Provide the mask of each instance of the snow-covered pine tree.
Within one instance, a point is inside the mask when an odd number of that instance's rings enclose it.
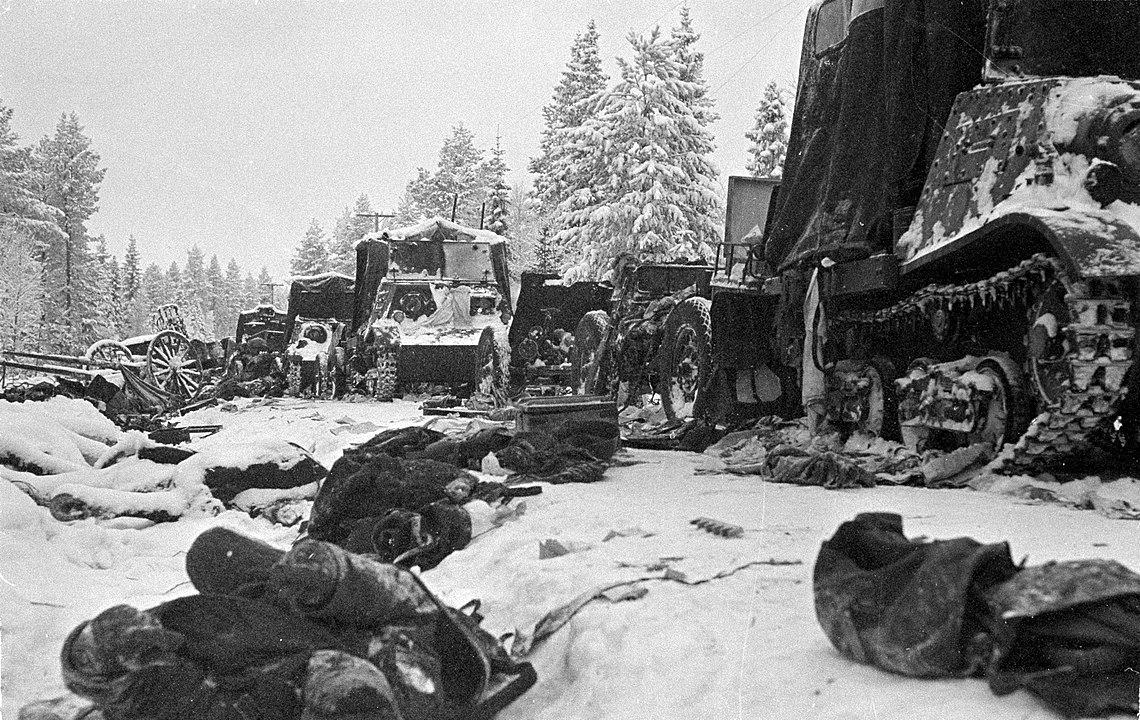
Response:
[[[753,177],[781,178],[789,139],[789,114],[788,109],[791,99],[791,92],[781,87],[774,81],[770,81],[766,87],[761,101],[756,113],[756,119],[754,128],[744,134],[752,143],[748,150],[750,157],[746,167]]]
[[[125,302],[133,301],[139,290],[142,271],[140,258],[136,239],[131,235],[128,239],[128,245],[122,270],[122,293]]]
[[[291,262],[290,268],[293,275],[298,276],[309,276],[327,272],[329,268],[329,260],[328,247],[323,231],[318,220],[313,218],[301,241]]]
[[[74,113],[62,115],[53,136],[43,138],[31,154],[36,193],[42,201],[56,208],[62,215],[61,225],[66,236],[49,240],[45,250],[47,300],[44,314],[55,340],[51,346],[61,350],[79,350],[92,340],[92,327],[85,322],[84,310],[92,306],[98,291],[90,281],[91,273],[85,272],[90,261],[86,222],[98,207],[98,189],[106,170],[98,168],[101,156],[91,148],[91,143]]]
[[[501,136],[497,136],[495,145],[490,157],[484,164],[483,172],[488,190],[484,218],[484,227],[504,237],[508,236],[508,220],[510,208],[510,189],[506,182],[508,168],[503,158],[504,152],[501,146]],[[510,248],[508,254],[511,266],[515,264],[517,259],[510,256]]]
[[[233,327],[229,327],[223,322],[228,313],[228,308],[226,302],[226,293],[225,280],[219,259],[214,253],[210,259],[206,271],[207,299],[205,303],[205,308],[212,319],[212,329],[215,336],[221,338],[232,334]]]
[[[688,93],[688,97],[683,97],[684,101],[693,109],[694,116],[702,127],[707,127],[720,117],[712,109],[714,104],[703,74],[703,53],[696,50],[695,45],[701,36],[693,29],[688,6],[683,6],[681,10],[680,22],[679,26],[671,30],[671,39],[675,46],[676,60],[682,64],[681,80],[691,85],[684,88],[682,94]]]
[[[551,233],[549,227],[543,227],[539,234],[535,245],[534,256],[534,267],[538,272],[551,273],[559,272],[563,263],[562,254],[557,244],[557,237]]]
[[[258,285],[258,281],[252,274],[247,272],[242,282],[242,290],[243,300],[242,305],[243,309],[251,309],[264,302],[268,302],[268,300],[262,300],[262,289]],[[265,288],[267,296],[269,288]]]
[[[31,242],[35,259],[42,260],[49,240],[54,239],[63,240],[64,233],[60,225],[63,218],[62,213],[40,199],[35,191],[37,175],[34,171],[31,150],[17,147],[18,137],[11,127],[13,110],[0,104],[0,230],[15,234],[6,235],[14,242],[26,240]]]
[[[239,313],[252,306],[247,306],[246,299],[243,292],[241,268],[235,259],[231,258],[226,267],[223,298],[225,310],[220,314],[219,321],[222,330],[221,337],[236,335],[237,320]]]
[[[13,225],[0,226],[0,245],[5,249],[0,255],[0,350],[20,350],[36,348],[38,341],[44,296],[42,265],[35,259],[36,245],[31,238],[32,234]]]
[[[183,274],[176,261],[172,261],[165,275],[165,288],[159,305],[170,304],[181,304],[184,290]],[[158,307],[157,305],[151,308],[152,311]]]
[[[580,187],[585,180],[573,172],[573,166],[564,160],[572,150],[572,133],[591,115],[593,98],[605,89],[608,78],[603,72],[598,49],[599,34],[592,19],[584,31],[576,35],[570,51],[570,58],[554,91],[553,100],[542,109],[544,121],[539,155],[529,161],[528,170],[535,175],[533,193],[537,202],[536,213],[547,218],[554,216],[562,202]]]
[[[619,60],[621,81],[598,99],[596,114],[571,134],[574,150],[562,161],[567,172],[586,167],[593,178],[561,203],[555,226],[563,228],[556,237],[567,253],[566,280],[605,278],[618,254],[630,253],[644,261],[709,258],[718,236],[716,220],[721,202],[716,185],[717,173],[709,158],[714,148],[712,134],[702,124],[702,107],[689,104],[702,97],[698,82],[683,79],[692,69],[678,59],[682,39],[662,37],[656,28],[648,37],[629,35],[634,54],[632,61]]]
[[[124,334],[128,336],[135,336],[150,332],[149,321],[150,313],[165,302],[168,291],[168,283],[157,263],[152,263],[141,273],[138,290],[127,306],[127,324],[128,330]]]
[[[477,227],[486,195],[486,178],[483,171],[483,151],[475,146],[473,133],[461,123],[453,127],[451,136],[445,139],[440,150],[437,169],[427,186],[426,196],[419,204],[428,217],[438,215],[450,219],[455,209],[455,220],[461,224]]]
[[[529,188],[520,183],[513,186],[510,190],[510,198],[508,227],[510,231],[511,263],[512,274],[520,274],[525,270],[535,268],[535,253],[539,228],[538,215],[535,209],[538,203],[531,195]]]
[[[352,212],[346,205],[342,212],[336,219],[328,242],[329,254],[329,264],[331,271],[344,272],[353,253],[350,239],[351,233]]]
[[[95,241],[90,264],[81,269],[84,276],[83,286],[88,290],[89,303],[83,307],[84,324],[87,334],[86,341],[118,336],[122,315],[119,299],[119,274],[117,261],[108,251],[105,237],[100,235]]]
[[[431,174],[426,168],[420,167],[417,171],[416,177],[408,183],[401,197],[397,208],[395,220],[396,226],[401,227],[414,224],[426,219],[431,208],[427,204],[429,200],[431,179]],[[448,213],[445,217],[449,217],[450,211],[449,206]]]

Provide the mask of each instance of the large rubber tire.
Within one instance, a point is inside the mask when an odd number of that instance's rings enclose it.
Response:
[[[571,379],[574,394],[609,394],[612,352],[608,352],[608,343],[603,343],[610,333],[611,321],[606,311],[597,310],[589,312],[583,316],[574,332],[574,345],[571,355],[572,372]]]
[[[659,372],[657,392],[661,398],[663,410],[670,421],[684,420],[692,417],[698,393],[706,381],[711,363],[711,301],[700,297],[690,297],[673,309],[663,326],[661,344],[658,351],[657,360]]]

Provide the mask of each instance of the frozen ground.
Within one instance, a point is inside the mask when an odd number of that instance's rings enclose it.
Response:
[[[908,534],[942,538],[967,535],[986,542],[1009,540],[1015,561],[1109,557],[1140,569],[1139,524],[1054,505],[1036,504],[986,492],[891,487],[838,491],[766,483],[754,477],[698,473],[710,463],[700,455],[631,450],[633,464],[609,470],[601,484],[546,486],[519,518],[489,532],[423,575],[429,586],[451,605],[481,597],[486,627],[496,634],[530,627],[546,612],[601,584],[642,577],[647,594],[633,601],[594,601],[531,654],[540,682],[499,717],[504,718],[901,718],[1054,718],[1025,692],[997,699],[980,680],[924,681],[894,676],[846,661],[833,650],[815,622],[810,574],[818,546],[841,522],[867,510],[900,512]],[[7,482],[0,482],[0,662],[4,715],[13,719],[22,703],[62,693],[57,655],[65,634],[79,622],[118,602],[145,608],[191,591],[182,566],[186,547],[209,525],[226,524],[285,548],[296,532],[233,512],[133,530],[87,521],[59,524]],[[266,434],[304,444],[327,466],[345,447],[381,429],[424,421],[414,403],[323,403],[289,400],[262,407],[243,401],[240,412],[201,411],[186,418],[187,424],[223,424],[211,444]],[[745,527],[743,539],[724,539],[694,528],[689,522],[702,515]],[[575,552],[539,560],[538,543],[554,538]]]

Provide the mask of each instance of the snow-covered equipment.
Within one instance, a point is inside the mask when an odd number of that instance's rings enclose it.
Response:
[[[357,244],[357,277],[353,332],[356,353],[367,359],[365,368],[375,396],[389,399],[398,387],[407,388],[417,385],[443,385],[488,399],[501,397],[506,382],[506,323],[510,313],[511,300],[506,253],[506,239],[490,231],[467,228],[438,217],[417,225],[368,235]]]
[[[315,276],[293,278],[290,288],[289,304],[283,332],[288,344],[284,352],[284,362],[288,383],[288,392],[295,397],[308,392],[324,398],[342,395],[347,369],[347,350],[344,344],[348,326],[353,316],[354,280],[346,275],[331,272]]]
[[[819,0],[808,13],[791,136],[782,183],[731,177],[725,242],[718,249],[711,305],[714,369],[701,393],[701,413],[720,422],[743,415],[796,414],[805,408],[813,422],[904,439],[916,449],[1014,443],[1009,466],[1023,469],[1062,459],[1087,446],[1099,429],[1122,417],[1126,441],[1135,443],[1140,394],[1126,395],[1133,373],[1140,253],[1140,69],[1131,39],[1140,25],[1140,5],[1122,0],[1031,0],[963,5],[953,0],[888,0],[872,3]]]
[[[82,356],[14,351],[4,351],[0,356],[0,366],[73,379],[86,387],[99,376],[123,389],[147,406],[167,411],[194,401],[200,394],[207,380],[207,371],[217,366],[216,343],[188,337],[176,305],[164,305],[152,314],[150,321],[155,332],[121,340],[105,339],[94,342]]]
[[[235,343],[240,346],[244,342],[259,338],[266,342],[266,349],[270,352],[283,352],[287,343],[285,328],[287,317],[287,313],[270,304],[261,304],[252,309],[244,311],[239,314],[235,335]]]
[[[671,421],[692,417],[698,388],[707,374],[710,362],[709,282],[713,267],[702,262],[641,263],[631,256],[622,256],[615,261],[609,308],[585,313],[575,330],[572,352],[572,384],[577,394],[608,394],[616,398],[619,408],[623,408],[642,395],[655,392],[660,395],[664,411]]]
[[[558,395],[572,392],[572,352],[575,330],[584,315],[590,312],[608,310],[613,290],[609,284],[583,281],[567,285],[554,273],[524,272],[521,277],[518,300],[512,318],[508,337],[510,346],[510,382],[512,389],[521,388],[531,395]]]

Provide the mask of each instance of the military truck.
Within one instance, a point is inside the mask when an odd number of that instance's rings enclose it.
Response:
[[[621,409],[645,394],[658,393],[668,420],[679,420],[692,416],[699,386],[704,382],[709,366],[711,335],[708,295],[712,266],[700,261],[659,263],[644,263],[631,256],[621,256],[615,260],[609,309],[586,312],[575,329],[571,353],[572,386],[577,394],[611,394]]]
[[[820,0],[808,11],[787,162],[770,214],[754,203],[757,231],[720,247],[712,285],[713,371],[700,396],[701,414],[717,420],[802,405],[821,421],[905,440],[916,447],[1015,443],[1009,459],[1015,468],[1053,464],[1087,446],[1096,434],[1135,426],[1135,350],[1140,250],[1140,56],[1135,47],[1140,4],[1129,0],[995,0],[968,4],[952,0]]]
[[[348,276],[333,271],[317,275],[292,278],[287,311],[282,336],[288,344],[283,351],[288,393],[294,396],[309,394],[321,397],[338,397],[344,392],[347,372],[347,351],[343,341],[354,310],[355,280]]]
[[[511,303],[506,254],[506,239],[490,231],[468,228],[438,217],[416,225],[368,235],[357,244],[357,285],[353,315],[354,357],[351,364],[366,377],[376,397],[391,398],[398,388],[444,386],[453,391],[491,398],[503,395],[506,381],[507,332]]]

